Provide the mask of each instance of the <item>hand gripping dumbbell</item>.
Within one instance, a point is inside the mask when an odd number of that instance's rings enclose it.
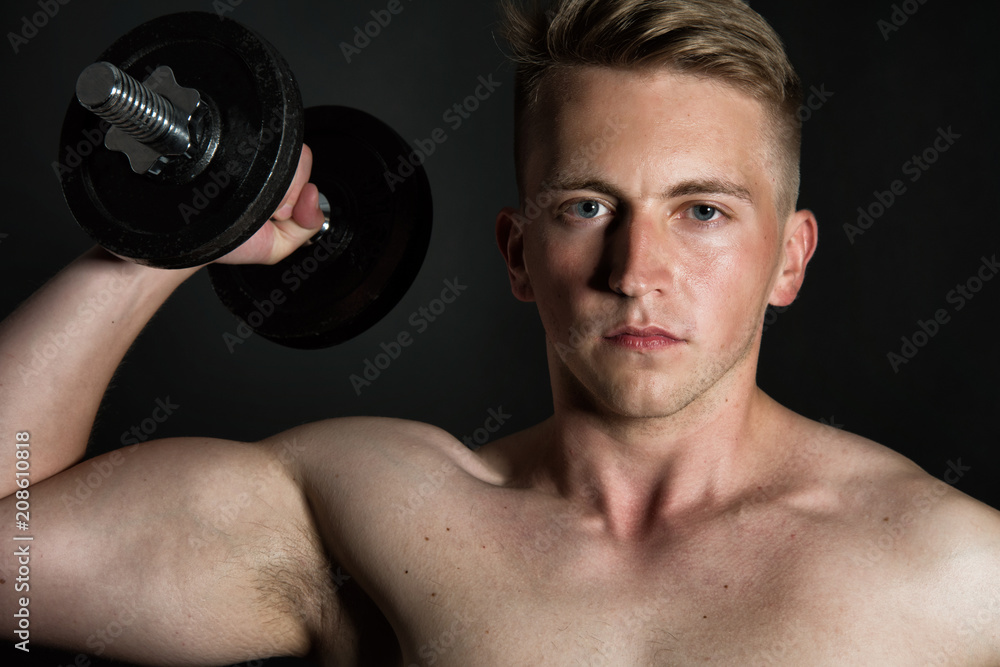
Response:
[[[432,216],[431,191],[423,168],[409,160],[410,146],[386,124],[361,111],[333,105],[303,109],[298,85],[286,62],[268,41],[236,22],[207,13],[191,12],[165,16],[141,25],[118,40],[81,74],[62,129],[59,172],[66,201],[83,230],[109,251],[139,263],[162,268],[183,268],[212,262],[238,247],[259,229],[280,204],[294,177],[303,141],[311,147],[315,159],[310,180],[318,186],[326,223],[312,240],[276,266],[209,266],[213,288],[226,306],[262,337],[294,348],[324,348],[356,336],[384,317],[401,299],[417,275],[429,244]],[[394,172],[401,158],[414,166],[404,179]]]

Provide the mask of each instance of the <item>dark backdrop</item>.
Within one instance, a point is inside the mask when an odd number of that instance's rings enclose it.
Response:
[[[813,209],[820,220],[821,240],[800,298],[788,311],[769,315],[761,359],[760,385],[776,399],[807,416],[832,422],[897,449],[939,477],[953,464],[964,467],[957,487],[995,506],[1000,502],[994,479],[998,469],[997,313],[1000,279],[987,282],[962,306],[948,292],[975,277],[983,262],[1000,252],[997,224],[997,74],[994,30],[1000,16],[995,2],[867,2],[859,10],[839,0],[762,0],[752,3],[780,32],[813,100],[805,110],[802,205]],[[388,3],[382,0],[268,3],[257,0],[219,0],[229,16],[261,32],[283,53],[298,76],[306,105],[341,104],[373,112],[413,142],[444,126],[449,138],[426,163],[435,198],[435,226],[429,254],[416,283],[393,312],[365,335],[331,350],[299,353],[253,337],[230,353],[222,334],[235,331],[236,321],[215,299],[204,274],[182,287],[135,345],[106,399],[91,446],[94,454],[119,446],[122,433],[150,418],[158,398],[179,406],[154,436],[204,435],[253,440],[311,420],[347,415],[382,415],[429,421],[463,437],[483,425],[488,409],[500,407],[511,416],[500,436],[545,419],[551,408],[542,335],[533,307],[513,300],[492,235],[498,207],[516,202],[511,156],[512,76],[493,35],[496,15],[491,2],[402,0],[404,10],[349,64],[338,46]],[[24,44],[3,46],[5,163],[2,193],[9,209],[0,222],[1,313],[5,315],[90,244],[69,214],[53,171],[59,127],[79,71],[122,33],[145,20],[178,10],[214,10],[211,0],[145,3],[69,0]],[[348,379],[402,330],[414,333],[415,343],[358,396]],[[474,92],[479,77],[493,75],[503,84],[460,129],[451,131],[441,114]],[[417,335],[407,318],[440,294],[446,278],[469,287],[427,330]],[[894,369],[888,360],[941,308],[949,318],[906,363]],[[36,0],[12,0],[0,9],[0,28],[17,34],[40,8]],[[849,235],[843,225],[858,223],[859,207],[870,210],[897,179],[906,190],[859,234]],[[958,136],[915,181],[911,158],[934,146],[940,131]],[[32,649],[37,664],[68,665],[75,656]]]

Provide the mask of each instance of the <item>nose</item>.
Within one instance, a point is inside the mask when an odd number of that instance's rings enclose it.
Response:
[[[639,298],[654,291],[661,291],[669,285],[671,276],[666,224],[651,213],[635,212],[621,219],[619,224],[610,234],[608,249],[610,269],[609,286],[617,294],[634,298]]]

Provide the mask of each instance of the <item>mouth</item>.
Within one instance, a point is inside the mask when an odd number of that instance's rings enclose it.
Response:
[[[604,336],[604,340],[615,346],[628,349],[647,350],[667,348],[682,344],[684,340],[668,331],[658,327],[640,327],[624,326],[613,330]]]

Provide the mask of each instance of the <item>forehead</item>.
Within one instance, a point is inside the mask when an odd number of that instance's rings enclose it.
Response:
[[[767,115],[762,104],[727,84],[664,69],[632,71],[593,67],[574,67],[550,74],[544,83],[525,138],[526,185],[530,188],[555,178],[592,177],[621,181],[621,185],[644,191],[692,179],[723,179],[747,187],[759,199],[773,200],[775,172],[766,137]]]

